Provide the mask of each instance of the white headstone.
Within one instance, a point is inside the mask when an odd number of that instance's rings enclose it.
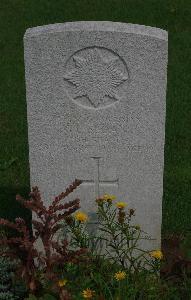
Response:
[[[72,198],[79,195],[82,209],[87,212],[94,212],[96,207],[95,198],[106,193],[115,194],[119,201],[126,201],[130,208],[136,208],[136,222],[155,239],[151,246],[156,248],[160,246],[162,211],[164,145],[165,137],[165,110],[167,63],[167,32],[163,30],[146,26],[130,24],[109,22],[74,22],[36,27],[27,30],[24,38],[29,148],[31,186],[38,185],[47,202],[66,188],[75,178],[83,180],[82,184],[74,194]]]

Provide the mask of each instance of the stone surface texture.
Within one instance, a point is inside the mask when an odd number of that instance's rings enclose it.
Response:
[[[127,202],[129,208],[136,208],[135,222],[157,240],[151,241],[151,249],[160,247],[162,211],[164,147],[165,135],[165,108],[167,73],[167,57],[168,51],[167,32],[160,29],[139,25],[110,22],[73,22],[61,24],[56,24],[32,28],[27,30],[24,37],[25,67],[27,104],[30,173],[31,186],[38,185],[47,203],[56,195],[64,190],[75,178],[82,179],[83,183],[71,198],[78,196],[81,200],[81,207],[84,211],[93,213],[96,207],[95,198],[105,193],[115,194],[118,200]]]

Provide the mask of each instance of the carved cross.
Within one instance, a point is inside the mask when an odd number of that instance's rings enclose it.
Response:
[[[114,186],[118,187],[119,183],[119,179],[118,178],[113,180],[100,180],[100,158],[102,157],[90,157],[93,158],[96,164],[96,172],[93,179],[79,179],[82,180],[82,184],[80,185],[94,185],[95,187],[95,197],[98,198],[100,197],[100,186]]]

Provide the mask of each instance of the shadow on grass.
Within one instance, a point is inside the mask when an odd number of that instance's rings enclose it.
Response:
[[[30,191],[29,187],[18,187],[18,188],[11,186],[3,186],[5,187],[0,187],[0,218],[4,218],[9,220],[13,222],[15,218],[20,217],[24,219],[29,227],[30,227],[31,221],[31,212],[25,208],[18,202],[16,200],[16,195],[19,194],[23,197],[27,199]]]

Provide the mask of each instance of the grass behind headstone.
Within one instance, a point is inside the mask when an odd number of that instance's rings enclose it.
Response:
[[[168,77],[166,135],[164,185],[163,214],[163,231],[168,232],[185,230],[190,228],[191,203],[190,199],[191,189],[191,157],[190,152],[191,148],[190,127],[191,114],[190,103],[191,89],[190,85],[191,79],[190,71],[191,65],[190,51],[191,45],[191,0],[174,1],[160,0],[94,0],[27,0],[0,0],[0,161],[5,167],[0,169],[0,217],[7,217],[11,219],[19,215],[23,216],[27,214],[15,201],[15,193],[27,195],[29,191],[29,176],[27,130],[23,48],[23,36],[26,28],[46,24],[82,20],[106,20],[141,24],[166,29],[169,33],[169,54]]]

